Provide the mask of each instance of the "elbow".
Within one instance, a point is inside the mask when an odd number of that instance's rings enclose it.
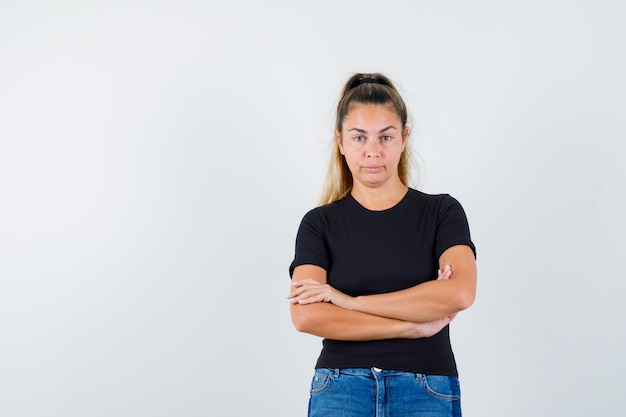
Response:
[[[307,325],[306,324],[306,320],[300,320],[302,319],[295,320],[297,319],[292,319],[292,322],[295,328],[298,332],[304,333],[308,333],[307,329],[308,329]]]
[[[295,328],[299,332],[306,333],[310,333],[311,323],[311,319],[308,314],[306,314],[305,308],[301,308],[304,306],[294,305],[291,308],[291,316],[292,322]]]
[[[455,304],[457,310],[460,311],[465,310],[472,306],[475,300],[475,291],[463,291],[456,295]]]

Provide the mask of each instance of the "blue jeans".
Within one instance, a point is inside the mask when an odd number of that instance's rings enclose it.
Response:
[[[308,417],[384,417],[388,416],[399,417],[461,417],[460,398],[460,388],[458,378],[450,376],[428,375],[375,368],[348,368],[344,369],[316,369],[311,386]]]

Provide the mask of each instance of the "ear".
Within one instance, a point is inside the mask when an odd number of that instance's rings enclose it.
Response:
[[[402,147],[403,151],[406,145],[410,131],[410,130],[409,126],[405,126],[402,139]]]
[[[337,130],[334,131],[335,140],[339,149],[340,154],[343,155],[344,155],[343,145],[342,142],[342,138],[341,133]]]

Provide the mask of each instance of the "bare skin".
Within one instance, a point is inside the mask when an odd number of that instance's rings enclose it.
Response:
[[[383,317],[344,308],[329,302],[315,301],[301,302],[293,296],[300,286],[294,283],[306,281],[310,285],[324,287],[348,297],[326,284],[326,270],[314,265],[303,265],[296,268],[293,280],[299,280],[298,276],[316,276],[316,279],[310,278],[305,278],[301,281],[293,281],[292,292],[288,298],[291,304],[291,312],[292,320],[297,330],[330,339],[341,340],[359,341],[398,338],[414,339],[432,336],[440,331],[452,321],[457,314],[451,315],[431,322],[419,323]],[[438,280],[448,280],[452,274],[452,270],[448,269],[440,274]]]
[[[302,265],[295,268],[288,298],[291,305],[292,320],[297,330],[324,337],[341,340],[369,340],[393,338],[418,338],[433,336],[453,320],[457,313],[471,306],[475,297],[477,271],[472,249],[465,245],[457,245],[446,250],[439,259],[441,273],[437,279],[396,292],[356,297],[348,296],[327,284],[326,270],[314,265]],[[398,176],[398,166],[409,132],[408,127],[403,127],[397,114],[388,106],[365,104],[353,104],[343,122],[342,132],[336,131],[335,136],[340,152],[344,156],[353,178],[351,194],[361,205],[371,210],[383,210],[395,206],[404,196],[408,190]]]
[[[450,247],[440,258],[445,262],[444,273],[449,273],[449,279],[440,279],[428,282],[400,291],[390,293],[355,297],[349,296],[335,289],[329,285],[310,278],[292,280],[292,287],[288,298],[291,303],[306,304],[321,302],[328,302],[345,309],[401,320],[416,322],[429,322],[439,320],[457,313],[469,307],[474,302],[476,279],[476,271],[473,254],[470,248],[464,245]],[[452,265],[454,265],[454,277],[452,273]]]
[[[344,156],[353,178],[352,196],[362,205],[371,210],[383,210],[392,207],[402,199],[408,190],[399,178],[398,167],[409,131],[407,126],[403,128],[400,119],[393,109],[387,106],[358,104],[353,104],[344,120],[342,132],[336,131],[335,137],[340,153]]]

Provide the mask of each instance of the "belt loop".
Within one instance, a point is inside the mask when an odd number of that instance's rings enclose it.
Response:
[[[334,377],[336,378],[338,377],[340,372],[340,368],[335,368],[334,371]]]

